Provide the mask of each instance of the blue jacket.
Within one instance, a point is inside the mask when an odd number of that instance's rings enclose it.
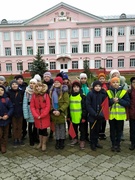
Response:
[[[9,118],[6,120],[4,120],[0,119],[0,126],[6,126],[10,123],[12,114],[13,114],[13,105],[11,101],[8,97],[2,96],[0,98],[0,116],[3,117],[4,115],[8,115]]]

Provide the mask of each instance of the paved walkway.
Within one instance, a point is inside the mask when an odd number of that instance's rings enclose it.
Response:
[[[119,153],[110,151],[110,142],[108,136],[106,140],[100,142],[104,147],[103,149],[99,149],[95,152],[91,151],[88,143],[87,142],[85,150],[80,150],[78,146],[70,147],[70,141],[66,139],[66,145],[64,150],[55,150],[54,146],[56,141],[48,142],[46,152],[42,152],[35,149],[35,147],[29,147],[28,138],[25,142],[25,147],[21,147],[15,148],[11,145],[11,142],[9,142],[8,151],[5,155],[0,154],[0,180],[56,180],[54,179],[61,180],[113,180],[135,180],[135,150],[131,151],[128,149],[130,144],[129,139],[129,132],[128,121],[125,124],[124,136],[125,134],[125,141],[123,141],[121,145],[122,151]],[[109,129],[107,124],[107,130],[106,134],[109,136]]]

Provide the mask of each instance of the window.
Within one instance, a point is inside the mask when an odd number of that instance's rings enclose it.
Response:
[[[56,67],[56,62],[50,62],[50,70],[53,70],[54,69],[55,71]]]
[[[11,72],[12,70],[12,63],[6,63],[6,70],[7,72]]]
[[[95,60],[95,68],[97,68],[97,69],[101,67],[101,60]]]
[[[83,37],[85,38],[89,37],[89,29],[83,29]]]
[[[112,28],[106,28],[106,36],[112,36]]]
[[[112,52],[112,43],[106,43],[106,52]]]
[[[135,57],[134,59],[130,59],[130,67],[135,67]]]
[[[15,32],[14,35],[15,40],[21,40],[21,32]]]
[[[66,38],[66,30],[60,30],[60,38],[62,39]]]
[[[37,34],[37,39],[39,40],[43,40],[44,38],[44,32],[42,31],[38,31]]]
[[[11,48],[5,48],[5,55],[7,56],[11,56]]]
[[[77,38],[78,36],[78,30],[76,29],[72,29],[71,36],[73,38]]]
[[[62,64],[60,65],[61,69],[68,69],[67,66],[67,64]]]
[[[31,61],[29,64],[28,62],[28,70],[31,71],[33,64]]]
[[[106,68],[112,68],[112,59],[107,59],[106,62]]]
[[[95,28],[95,37],[100,37],[101,35],[101,29],[99,28]]]
[[[124,66],[124,59],[118,59],[118,66],[119,68],[123,68]]]
[[[135,42],[130,42],[130,51],[135,51]]]
[[[83,44],[83,53],[89,53],[89,44]]]
[[[78,61],[72,61],[72,69],[78,69]]]
[[[16,55],[22,55],[22,47],[16,47]]]
[[[54,31],[53,30],[49,30],[48,33],[48,39],[54,39]]]
[[[32,32],[30,31],[28,32],[26,32],[26,40],[32,40]]]
[[[23,63],[22,62],[18,62],[17,65],[17,71],[22,71],[23,69]]]
[[[10,39],[10,33],[8,32],[4,32],[4,39],[5,41],[9,41]]]
[[[38,46],[38,49],[40,54],[44,54],[44,46]]]
[[[61,54],[65,54],[66,52],[66,45],[61,45],[60,48],[60,52]]]
[[[124,51],[124,43],[118,43],[118,51]]]
[[[99,44],[95,44],[95,52],[101,52],[101,45]]]
[[[33,47],[27,47],[27,55],[33,55]]]
[[[55,54],[55,46],[49,46],[49,54]]]
[[[78,45],[72,45],[72,53],[78,53]]]
[[[135,27],[130,27],[130,35],[135,35]]]
[[[89,68],[89,60],[84,60],[83,63],[83,67],[84,69],[87,68],[85,69]]]
[[[123,36],[124,34],[124,27],[119,27],[118,32],[118,36]]]

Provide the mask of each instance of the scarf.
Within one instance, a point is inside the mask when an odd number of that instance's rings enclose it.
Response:
[[[58,99],[60,91],[60,89],[58,88],[54,88],[52,94],[52,103],[53,109],[58,110],[59,106],[58,108]]]
[[[87,85],[86,84],[82,84],[81,90],[82,89],[84,95],[87,95],[89,92],[90,91]]]
[[[28,86],[25,91],[26,93],[26,95],[29,100],[29,102],[31,98],[33,93],[33,89],[30,88],[30,86]]]

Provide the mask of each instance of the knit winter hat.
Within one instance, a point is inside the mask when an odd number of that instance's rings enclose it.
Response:
[[[80,76],[80,80],[82,78],[86,78],[87,80],[87,74],[85,73],[81,73]]]
[[[1,85],[0,84],[0,89],[1,87],[4,91],[5,93],[5,87]]]
[[[33,78],[37,80],[39,82],[40,81],[41,83],[41,76],[39,74],[35,74],[35,76]]]
[[[10,83],[10,87],[12,87],[12,84],[15,83],[18,85],[19,85],[17,81],[18,80],[12,80]]]
[[[51,76],[52,76],[50,72],[45,72],[43,76],[43,77],[47,76],[51,78]]]
[[[32,82],[37,83],[37,80],[33,78],[30,80],[30,84]]]
[[[135,81],[135,77],[131,77],[130,80],[131,84],[134,79]]]
[[[19,78],[23,80],[24,80],[23,76],[21,75],[17,75],[13,78],[17,80],[19,79]]]
[[[111,76],[115,73],[118,73],[120,76],[120,72],[116,69],[113,69],[110,73],[109,75],[111,79],[113,77]]]
[[[6,80],[4,76],[0,76],[0,80],[6,82]]]
[[[93,84],[93,89],[96,85],[100,85],[102,88],[102,83],[101,82],[97,80],[98,81],[94,81]]]
[[[62,85],[63,83],[63,79],[59,76],[55,78],[54,81],[55,83],[55,81],[59,81]]]
[[[106,78],[106,75],[103,73],[99,73],[98,78],[98,80],[101,76],[102,77]]]
[[[111,84],[116,81],[120,83],[120,79],[117,77],[113,77],[110,81]]]
[[[65,73],[63,73],[63,80],[67,79],[68,81],[68,75]]]
[[[81,88],[81,85],[79,81],[75,80],[74,82],[73,80],[72,87],[73,88],[75,86],[77,86]]]

